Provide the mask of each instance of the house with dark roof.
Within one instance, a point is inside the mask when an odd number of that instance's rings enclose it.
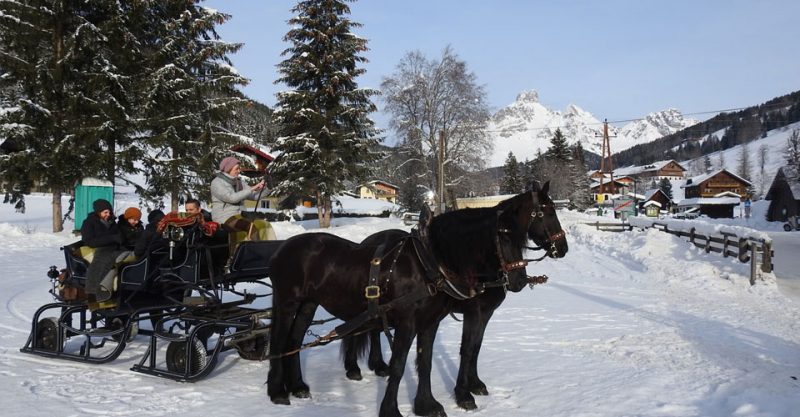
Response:
[[[786,221],[791,217],[800,215],[800,173],[797,166],[787,165],[779,168],[773,180],[765,199],[770,201],[767,216],[767,221]]]
[[[680,187],[684,189],[685,198],[680,201],[678,205],[679,210],[693,210],[713,218],[733,218],[733,210],[747,196],[748,190],[752,184],[747,180],[724,169],[706,174],[688,179],[685,184]]]

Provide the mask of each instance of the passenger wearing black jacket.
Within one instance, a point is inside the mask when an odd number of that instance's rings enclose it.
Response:
[[[158,232],[157,229],[158,224],[165,215],[162,210],[154,209],[148,215],[148,223],[143,232],[137,241],[134,250],[134,254],[138,260],[159,248],[167,247],[167,243]]]
[[[90,302],[101,301],[111,297],[111,288],[101,288],[100,283],[108,271],[113,267],[116,257],[121,253],[120,248],[122,238],[120,230],[114,220],[111,203],[104,199],[99,199],[93,202],[93,212],[88,215],[81,228],[81,233],[83,244],[95,249],[93,259],[88,268],[87,273],[86,292]]]
[[[144,231],[141,221],[141,211],[135,207],[130,207],[125,210],[124,214],[119,216],[118,221],[118,225],[121,231],[122,239],[122,248],[129,250],[133,250]]]

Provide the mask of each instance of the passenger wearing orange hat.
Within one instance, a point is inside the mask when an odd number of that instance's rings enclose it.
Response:
[[[141,223],[141,211],[135,207],[128,207],[119,218],[118,224],[122,235],[122,241],[121,245],[123,249],[133,250],[137,242],[143,233],[144,232],[144,228]]]

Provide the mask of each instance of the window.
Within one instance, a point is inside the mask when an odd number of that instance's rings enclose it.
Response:
[[[260,208],[264,209],[268,209],[270,204],[269,200],[261,200],[260,203]]]

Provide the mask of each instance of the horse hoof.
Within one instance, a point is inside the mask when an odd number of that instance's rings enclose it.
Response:
[[[280,405],[290,405],[290,401],[288,397],[270,397],[271,401],[275,404]]]
[[[360,371],[347,371],[346,373],[346,377],[351,380],[355,381],[359,381],[363,379],[362,375]]]
[[[448,417],[442,405],[435,401],[434,402],[423,405],[423,403],[415,403],[414,408],[414,414],[427,417]]]
[[[387,377],[389,374],[388,367],[384,368],[378,368],[374,370],[375,375],[381,377]]]
[[[292,392],[292,395],[297,398],[302,399],[306,399],[311,398],[310,390],[306,389],[299,389]]]
[[[463,409],[468,411],[477,409],[477,406],[474,400],[475,399],[471,399],[467,400],[457,401],[457,406]]]

